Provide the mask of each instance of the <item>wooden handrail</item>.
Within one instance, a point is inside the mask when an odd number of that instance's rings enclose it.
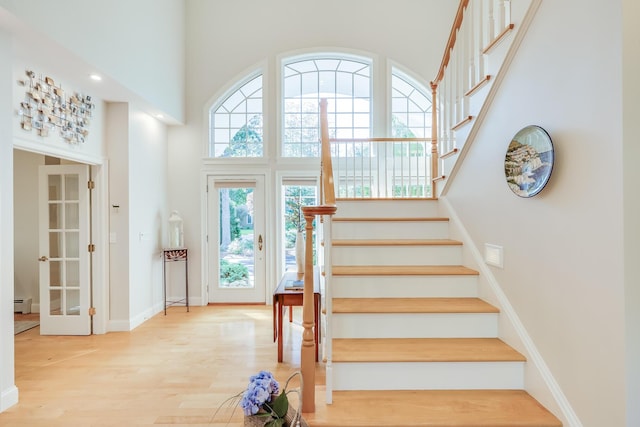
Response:
[[[457,33],[460,28],[462,24],[463,19],[464,11],[468,5],[469,0],[461,0],[457,11],[455,16],[454,21],[444,53],[442,61],[439,69],[437,74],[432,83],[438,84],[443,79],[445,71],[449,63],[450,57],[451,52],[455,44],[457,36]]]
[[[335,205],[335,193],[333,173],[329,135],[327,113],[327,99],[322,99],[320,103],[321,125],[321,169],[322,185],[321,204],[328,205]]]
[[[449,64],[451,54],[456,42],[458,32],[462,25],[465,11],[469,3],[469,0],[460,0],[459,4],[449,36],[444,52],[441,63],[435,78],[430,83],[432,91],[432,173],[434,177],[439,173],[438,152],[438,139],[437,90],[444,77],[446,68]],[[443,175],[432,179],[432,196],[437,199],[437,182],[443,180]]]

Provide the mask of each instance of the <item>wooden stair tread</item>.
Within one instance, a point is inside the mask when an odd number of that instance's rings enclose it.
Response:
[[[342,266],[332,266],[332,275],[337,276],[382,276],[423,275],[427,276],[440,275],[479,275],[478,271],[459,265],[432,265],[372,265]]]
[[[302,414],[311,427],[378,427],[382,426],[409,427],[419,426],[436,427],[561,427],[562,423],[529,394],[522,390],[433,390],[365,391],[334,391],[332,405],[325,404],[324,385],[316,388],[316,398],[318,402],[314,413]]]
[[[524,356],[498,338],[341,338],[332,340],[332,359],[334,363],[345,362],[487,362],[498,361],[521,362],[526,360]]]
[[[333,222],[444,222],[448,222],[450,218],[444,217],[338,217],[334,216],[332,219]]]
[[[461,246],[463,242],[449,239],[335,239],[331,242],[333,246]]]
[[[335,313],[498,313],[499,311],[496,307],[478,298],[469,298],[334,298],[332,304],[332,312]]]

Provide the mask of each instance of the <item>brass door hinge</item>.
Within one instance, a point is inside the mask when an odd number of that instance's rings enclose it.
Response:
[[[95,182],[93,180],[89,180],[88,183],[88,189],[94,189],[95,187]]]
[[[96,308],[94,307],[90,307],[88,310],[89,317],[90,316],[94,316],[96,313]]]
[[[89,244],[88,247],[88,252],[95,252],[95,245],[93,244]]]

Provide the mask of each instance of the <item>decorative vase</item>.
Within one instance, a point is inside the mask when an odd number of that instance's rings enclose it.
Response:
[[[287,413],[284,418],[284,422],[283,427],[308,427],[307,422],[302,418],[300,413],[295,409],[291,406],[289,406]],[[253,415],[251,416],[244,416],[243,427],[264,427],[268,422],[275,420],[271,417]]]
[[[304,274],[305,266],[305,241],[303,232],[297,232],[296,236],[295,247],[295,255],[298,275],[300,276]]]
[[[183,231],[183,221],[178,212],[173,210],[169,218],[169,248],[184,248]]]

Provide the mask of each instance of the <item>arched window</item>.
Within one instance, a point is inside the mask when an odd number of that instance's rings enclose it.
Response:
[[[426,88],[415,80],[393,67],[392,72],[392,100],[391,105],[392,119],[391,128],[393,137],[408,137],[427,138],[431,137],[432,104]]]
[[[319,103],[321,98],[328,99],[328,117],[331,136],[339,138],[365,138],[370,136],[371,130],[371,60],[335,54],[310,57],[288,59],[283,62],[283,138],[282,153],[283,157],[319,157]]]
[[[264,156],[263,135],[263,78],[262,74],[252,78],[221,101],[216,103],[210,110],[209,149],[209,156],[218,158],[223,157],[260,157]]]

